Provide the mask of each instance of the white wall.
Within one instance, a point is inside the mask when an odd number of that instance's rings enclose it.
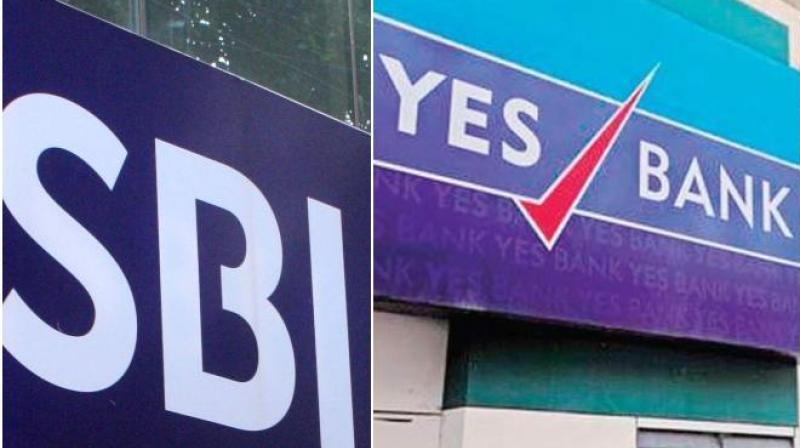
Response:
[[[448,327],[446,320],[400,314],[381,312],[374,312],[374,354],[373,358],[374,396],[374,410],[382,411],[440,412],[441,408],[444,385]]]
[[[497,409],[465,407],[444,411],[440,448],[565,448],[569,447],[584,448],[636,448],[636,421],[634,417],[621,417],[503,409]]]
[[[447,320],[375,311],[374,316],[373,341],[373,441],[376,448],[438,448],[441,422],[441,411],[444,389],[448,328]]]

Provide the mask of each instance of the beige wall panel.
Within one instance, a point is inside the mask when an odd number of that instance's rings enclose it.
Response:
[[[373,372],[374,384],[374,409],[380,411],[437,412],[441,409],[445,372],[448,326],[446,320],[416,316],[382,312],[374,312],[374,368]]]
[[[592,448],[636,448],[636,425],[635,418],[516,410],[507,409],[467,408],[448,410],[443,413],[442,436],[442,448],[562,448],[569,447]]]

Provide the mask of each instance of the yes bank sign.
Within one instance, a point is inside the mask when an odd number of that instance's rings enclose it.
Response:
[[[628,96],[613,100],[546,75],[523,68],[385,17],[375,21],[375,94],[376,216],[375,278],[377,292],[405,300],[719,341],[796,353],[800,254],[800,187],[798,167],[677,122],[638,110],[639,102],[658,86],[660,73],[670,67],[643,66],[638,83],[631,84]]]
[[[369,446],[369,241],[369,136],[288,100],[54,2],[13,2],[5,6],[4,134],[4,443],[16,446]]]

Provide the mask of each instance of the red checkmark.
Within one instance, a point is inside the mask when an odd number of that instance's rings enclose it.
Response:
[[[544,194],[538,202],[520,199],[515,199],[517,205],[548,249],[552,249],[570,217],[622,130],[651,81],[658,67],[656,66],[637,87],[624,103],[619,107]]]

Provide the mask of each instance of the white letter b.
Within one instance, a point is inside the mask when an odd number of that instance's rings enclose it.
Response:
[[[280,421],[289,409],[295,388],[295,361],[289,333],[281,316],[269,301],[278,284],[282,268],[282,243],[276,219],[270,206],[257,187],[243,175],[227,166],[160,140],[156,140],[157,185],[164,357],[165,405],[167,410],[244,430],[257,431],[267,429]],[[245,237],[246,255],[238,267],[221,266],[222,308],[238,315],[247,322],[253,332],[257,346],[258,360],[256,371],[251,380],[240,382],[203,371],[196,204],[199,200],[229,211],[239,220]]]

